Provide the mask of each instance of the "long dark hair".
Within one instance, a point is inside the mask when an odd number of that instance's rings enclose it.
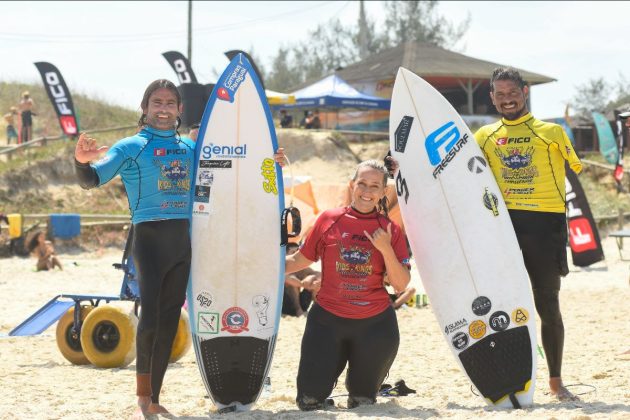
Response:
[[[39,245],[38,236],[44,232],[40,230],[37,230],[33,235],[28,243],[28,244],[27,248],[29,252],[33,252],[33,250]]]
[[[138,127],[140,128],[146,125],[146,115],[145,111],[148,107],[149,100],[151,95],[157,90],[161,88],[165,88],[169,90],[176,96],[178,109],[181,104],[182,100],[181,96],[174,83],[166,79],[159,79],[152,82],[146,89],[141,102],[141,106],[142,114],[138,121]],[[177,119],[176,130],[180,127],[181,123],[180,117],[178,115]]]
[[[387,187],[388,177],[389,179],[389,173],[384,164],[376,160],[372,159],[359,163],[352,179],[352,181],[357,181],[358,173],[361,168],[366,167],[379,171],[383,174],[383,183],[384,187]],[[377,210],[385,215],[385,217],[388,217],[389,201],[386,195],[381,199],[379,200]]]

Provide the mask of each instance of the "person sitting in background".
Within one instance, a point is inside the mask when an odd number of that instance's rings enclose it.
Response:
[[[306,116],[304,122],[304,128],[309,129],[315,128],[313,126],[314,119],[314,115],[312,111],[309,111]]]
[[[310,127],[306,127],[308,128],[315,129],[321,129],[321,121],[319,116],[319,112],[317,109],[311,116],[310,123]]]
[[[415,295],[416,291],[415,287],[409,286],[402,291],[401,292],[389,293],[389,288],[392,286],[385,279],[384,284],[388,290],[388,294],[392,302],[392,306],[394,309],[398,309],[404,305],[405,303],[409,302],[411,298]]]
[[[321,287],[321,273],[308,267],[296,272],[285,276],[285,284],[283,301],[282,306],[282,315],[299,316],[305,315],[312,301],[316,301],[316,297],[317,293]],[[299,247],[297,243],[289,243],[287,246],[287,255],[291,255],[298,251]]]
[[[281,110],[280,113],[280,124],[281,128],[288,128],[292,127],[293,122],[293,118],[291,115],[287,114],[287,110]]]
[[[310,128],[308,127],[307,126],[307,122],[311,121],[310,120],[309,115],[311,114],[310,111],[304,111],[304,113],[303,117],[300,121],[299,126],[301,128]]]
[[[57,267],[61,270],[64,270],[59,260],[55,255],[55,250],[51,241],[46,240],[44,232],[39,231],[34,234],[29,243],[28,250],[37,258],[36,269],[38,271],[46,271],[51,270]]]

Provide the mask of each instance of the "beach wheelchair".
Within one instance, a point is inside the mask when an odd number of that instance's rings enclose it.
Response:
[[[77,365],[91,364],[103,368],[124,367],[132,362],[136,355],[135,341],[140,305],[140,296],[135,266],[130,251],[133,235],[133,226],[130,230],[121,263],[112,264],[115,268],[123,271],[123,279],[119,295],[115,296],[64,294],[57,295],[9,333],[9,336],[30,336],[40,334],[57,321],[56,334],[56,343],[62,355],[70,362]],[[169,361],[174,362],[182,358],[192,345],[187,312],[182,310]],[[117,301],[133,301],[133,308],[129,311],[125,311],[120,307],[107,304]]]

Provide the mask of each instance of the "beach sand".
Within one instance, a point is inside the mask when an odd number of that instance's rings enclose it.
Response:
[[[630,419],[630,355],[621,355],[630,348],[630,311],[629,262],[621,261],[613,238],[608,238],[603,241],[608,261],[585,270],[574,267],[563,283],[561,302],[566,331],[563,373],[566,384],[587,384],[570,388],[575,392],[593,391],[582,396],[582,402],[557,402],[547,392],[547,369],[545,361],[538,355],[538,371],[534,406],[523,410],[499,410],[487,406],[482,399],[472,393],[468,379],[460,370],[446,343],[430,308],[404,308],[397,311],[401,334],[400,350],[386,382],[392,384],[400,378],[418,393],[396,398],[379,398],[376,405],[347,410],[343,374],[334,392],[336,407],[330,410],[307,413],[300,412],[295,405],[295,382],[305,318],[282,318],[271,373],[271,389],[263,393],[253,411],[246,413],[218,415],[203,386],[192,349],[178,362],[170,365],[166,375],[161,401],[179,419],[223,418],[254,419],[314,419],[451,418]],[[14,257],[0,260],[0,383],[0,419],[127,419],[135,408],[135,362],[123,369],[101,369],[90,366],[74,366],[63,358],[55,345],[55,324],[38,337],[7,337],[8,332],[54,296],[61,293],[117,295],[123,274],[111,266],[121,259],[121,250],[111,248],[92,252],[59,255],[66,268],[63,272],[33,272],[34,260]]]

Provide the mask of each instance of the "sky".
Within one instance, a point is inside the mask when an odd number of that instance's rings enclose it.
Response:
[[[187,22],[188,2],[3,2],[0,32],[0,80],[42,83],[33,62],[46,61],[58,66],[71,92],[86,94],[105,101],[137,110],[144,90],[151,81],[160,78],[177,81],[176,75],[161,54],[172,49],[187,55]],[[575,96],[576,88],[591,79],[602,77],[614,84],[622,75],[630,82],[630,2],[581,1],[577,2],[503,2],[445,1],[438,4],[438,12],[453,22],[461,22],[470,13],[471,23],[465,37],[454,48],[465,55],[550,76],[558,81],[532,87],[531,105],[534,115],[540,118],[563,116],[565,106]],[[233,49],[252,51],[266,69],[280,47],[307,40],[309,31],[337,17],[347,26],[356,25],[359,12],[359,1],[202,2],[193,1],[193,31],[192,66],[200,83],[213,83],[228,63],[223,52]],[[382,28],[384,13],[382,2],[367,1],[366,12]]]

